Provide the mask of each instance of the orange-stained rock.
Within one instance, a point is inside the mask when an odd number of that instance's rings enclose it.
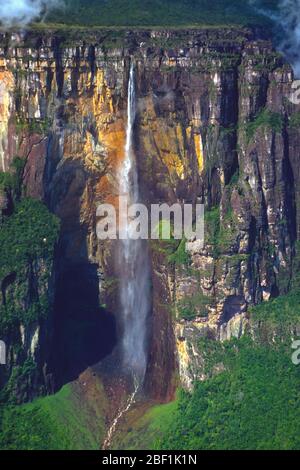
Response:
[[[290,125],[300,109],[287,102],[293,79],[291,70],[274,51],[269,41],[258,39],[252,30],[235,28],[234,30],[169,31],[124,33],[124,45],[113,48],[105,38],[108,32],[92,32],[94,41],[73,40],[74,44],[67,46],[51,33],[30,38],[37,46],[27,47],[20,38],[0,54],[0,168],[7,171],[14,156],[18,155],[26,160],[24,172],[24,194],[44,200],[63,222],[59,255],[64,265],[84,266],[83,273],[94,272],[93,281],[99,285],[97,302],[118,319],[118,282],[115,269],[116,243],[100,242],[96,235],[96,210],[99,203],[106,202],[118,207],[117,173],[123,162],[127,120],[127,89],[130,60],[134,60],[137,103],[134,142],[142,200],[146,203],[204,202],[209,213],[204,249],[191,240],[189,244],[190,252],[186,267],[180,260],[176,263],[152,249],[153,308],[148,373],[146,384],[149,394],[162,401],[173,397],[176,386],[176,370],[180,371],[181,382],[190,387],[195,378],[202,378],[201,359],[197,351],[197,341],[205,334],[220,339],[243,332],[246,307],[286,291],[290,282],[297,239],[300,233],[300,210],[299,129]],[[261,126],[249,133],[249,124],[264,107],[282,118],[282,129]],[[197,304],[189,319],[183,319],[179,303],[186,297],[201,299],[201,295],[210,299],[206,313]],[[63,308],[59,314],[67,315]]]

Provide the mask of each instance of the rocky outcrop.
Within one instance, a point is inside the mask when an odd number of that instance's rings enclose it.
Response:
[[[98,241],[96,234],[96,208],[101,201],[115,204],[118,193],[116,173],[124,158],[127,88],[130,61],[135,63],[137,114],[134,136],[141,190],[144,203],[204,202],[206,206],[205,248],[190,240],[188,256],[182,256],[182,247],[152,247],[153,285],[153,306],[147,386],[150,395],[160,400],[172,396],[176,386],[176,372],[178,368],[182,383],[190,387],[194,379],[201,378],[201,356],[196,348],[199,337],[209,335],[222,340],[240,335],[245,327],[248,306],[285,292],[289,289],[299,229],[298,166],[299,116],[300,108],[289,101],[293,76],[291,69],[274,50],[270,42],[251,30],[231,28],[225,30],[120,32],[84,33],[80,39],[67,33],[3,35],[0,62],[1,97],[0,112],[0,160],[3,172],[7,170],[16,154],[25,160],[24,180],[27,195],[44,200],[61,221],[62,231],[56,265],[57,275],[55,320],[59,351],[65,353],[65,335],[69,331],[82,336],[82,323],[86,324],[87,334],[80,337],[83,344],[95,344],[96,338],[90,335],[96,323],[103,346],[81,363],[80,368],[101,359],[114,348],[118,329],[118,281],[116,276],[114,243]],[[73,342],[68,349],[68,360],[60,353],[59,383],[65,378],[77,358]],[[75,290],[78,294],[76,304],[70,300]],[[58,365],[54,357],[53,369]]]
[[[50,368],[51,351],[53,347],[53,308],[55,277],[53,266],[55,245],[58,238],[59,226],[58,220],[38,201],[27,199],[18,202],[14,198],[13,203],[12,214],[7,215],[7,204],[4,205],[4,215],[0,228],[1,243],[0,264],[0,326],[1,338],[6,344],[5,367],[1,365],[0,376],[0,386],[1,390],[0,401],[21,402],[29,400],[38,395],[54,391],[54,383]],[[6,186],[4,192],[11,194],[11,189]]]

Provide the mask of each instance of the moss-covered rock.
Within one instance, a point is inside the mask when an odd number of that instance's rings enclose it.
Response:
[[[41,388],[46,387],[42,369],[48,353],[47,349],[49,345],[47,339],[51,333],[51,327],[48,332],[46,326],[51,326],[52,308],[52,281],[54,252],[59,233],[59,223],[57,218],[49,212],[44,204],[36,200],[26,198],[17,203],[12,215],[4,218],[0,231],[0,281],[1,285],[0,304],[0,328],[1,338],[7,342],[7,365],[5,370],[1,369],[0,386],[8,385],[2,392],[2,399],[22,401],[31,397]]]

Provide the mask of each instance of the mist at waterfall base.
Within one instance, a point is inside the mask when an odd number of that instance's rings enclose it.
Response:
[[[39,19],[46,14],[49,9],[56,7],[60,7],[64,5],[63,0],[0,0],[0,23],[6,27],[10,27],[16,25],[24,26],[28,24],[34,20]]]
[[[118,254],[120,278],[120,304],[122,324],[122,358],[123,368],[131,373],[134,378],[139,384],[143,384],[147,363],[147,338],[148,328],[147,324],[150,307],[150,270],[146,240],[131,240],[129,236],[122,240],[118,241]],[[132,205],[139,202],[140,197],[136,162],[133,143],[134,126],[137,108],[135,94],[134,66],[131,64],[128,86],[127,117],[127,123],[125,153],[125,157],[118,174],[119,188],[120,194],[126,196]],[[124,230],[130,232],[130,221],[125,221]]]
[[[260,13],[271,19],[275,26],[278,44],[277,46],[278,50],[282,52],[288,61],[292,65],[296,77],[300,79],[300,0],[278,0],[278,4],[276,10],[271,10],[263,8],[264,2],[261,0],[249,0],[249,3]]]

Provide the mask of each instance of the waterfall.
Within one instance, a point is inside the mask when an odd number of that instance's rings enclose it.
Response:
[[[135,403],[135,399],[139,389],[139,384],[137,380],[135,380],[134,383],[134,389],[133,393],[129,396],[128,400],[124,408],[122,408],[119,410],[117,415],[113,421],[112,424],[109,429],[105,439],[103,443],[102,450],[107,450],[110,448],[115,431],[116,433],[117,427],[119,422],[123,417],[130,409],[133,404]]]
[[[150,308],[150,270],[146,240],[132,240],[128,236],[118,241],[118,259],[120,283],[120,314],[122,322],[122,360],[123,370],[132,378],[133,389],[126,403],[121,406],[109,429],[102,448],[106,450],[110,448],[113,436],[121,419],[130,409],[135,402],[144,380],[147,363],[147,320]],[[135,81],[134,64],[131,63],[128,86],[126,142],[124,160],[118,172],[119,195],[127,197],[129,205],[138,203],[140,197],[139,192],[137,168],[133,142],[134,126],[136,114]],[[129,236],[131,228],[130,220],[126,220],[123,230]]]
[[[149,312],[150,295],[149,266],[146,241],[142,240],[132,240],[129,238],[119,241],[120,288],[120,299],[121,317],[123,326],[122,343],[122,354],[123,366],[141,385],[145,375],[147,360],[147,319]],[[133,143],[133,135],[136,112],[135,81],[134,63],[132,63],[130,69],[128,88],[127,115],[127,125],[125,151],[125,157],[121,168],[118,173],[120,195],[126,196],[130,205],[139,202],[139,193],[137,167]],[[130,234],[130,221],[126,221],[126,233]]]

